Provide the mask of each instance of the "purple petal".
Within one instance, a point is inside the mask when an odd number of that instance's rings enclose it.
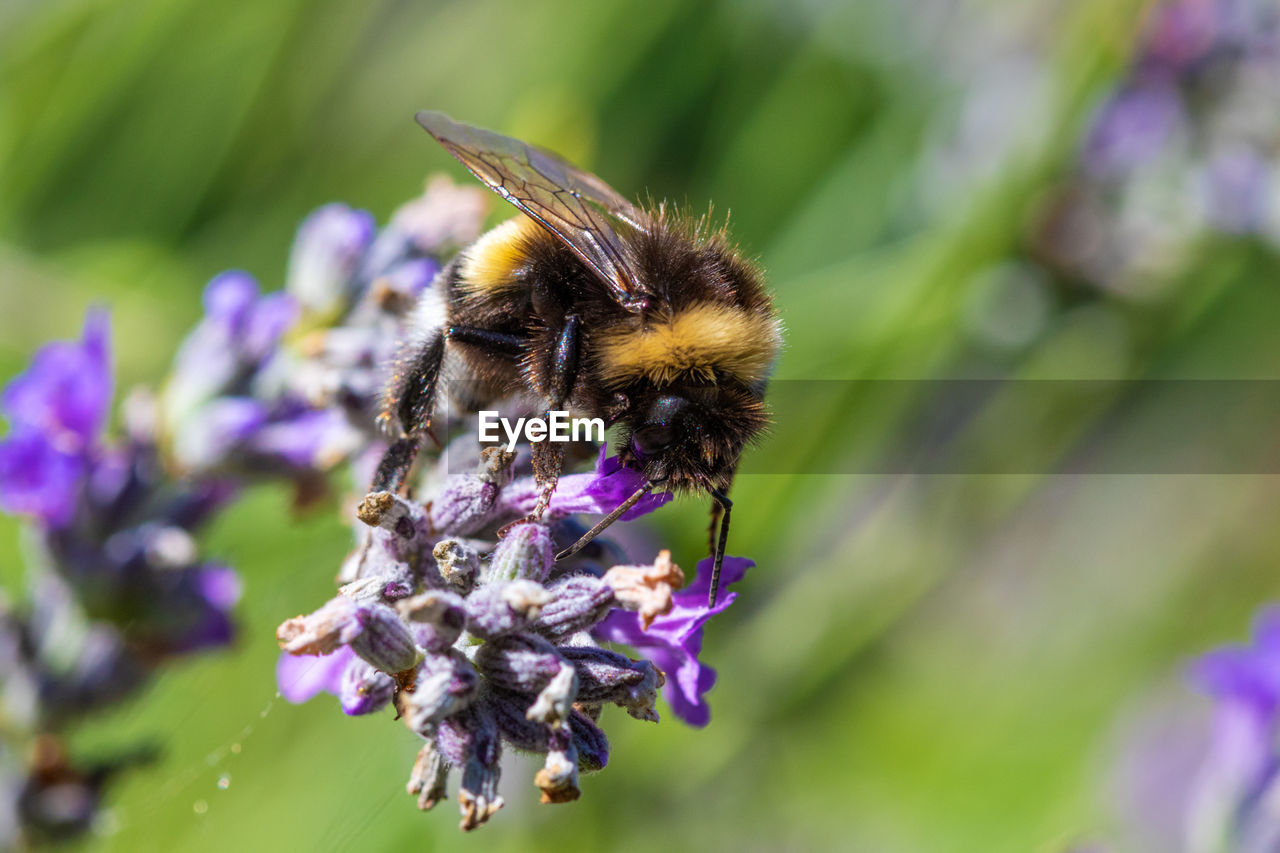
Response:
[[[346,669],[358,659],[350,648],[344,645],[329,655],[318,657],[307,655],[296,656],[282,653],[277,665],[276,676],[281,695],[290,703],[299,704],[306,702],[321,692],[327,692],[337,696],[341,695],[343,677]]]
[[[409,260],[397,265],[386,273],[383,278],[395,291],[410,297],[415,297],[430,285],[440,269],[440,264],[432,258],[419,258]]]
[[[298,315],[298,310],[295,300],[289,295],[283,292],[269,293],[261,298],[253,308],[244,332],[242,343],[249,357],[257,361],[265,360],[275,349],[284,333],[292,326]]]
[[[237,336],[242,333],[248,325],[253,305],[258,296],[259,288],[257,281],[245,271],[232,270],[216,275],[207,285],[203,294],[203,301],[206,317],[231,334]]]
[[[375,224],[370,213],[334,203],[324,206],[311,213],[299,228],[290,256],[286,288],[308,310],[324,313],[339,308],[353,291],[352,279],[362,256],[374,236]]]
[[[1183,121],[1182,105],[1177,92],[1168,83],[1140,83],[1118,91],[1099,109],[1085,143],[1083,158],[1091,172],[1103,177],[1119,177],[1153,157],[1179,129]]]
[[[1212,651],[1202,656],[1192,664],[1190,675],[1192,681],[1202,690],[1221,702],[1229,701],[1246,704],[1265,716],[1275,715],[1280,708],[1280,607],[1271,606],[1262,611],[1255,620],[1253,631],[1253,646],[1230,646]]]
[[[1264,653],[1269,657],[1280,659],[1280,605],[1270,605],[1259,611],[1254,618],[1251,632],[1254,644],[1260,652]]]
[[[80,449],[92,444],[104,425],[112,392],[108,317],[103,310],[91,310],[86,316],[81,342],[51,342],[37,352],[29,368],[10,382],[0,397],[0,405],[14,426],[28,426],[44,431],[65,450]]]
[[[86,464],[82,456],[57,449],[40,433],[24,430],[0,442],[0,508],[9,513],[35,516],[53,527],[63,526],[71,520],[75,511]]]
[[[267,425],[253,437],[252,448],[255,452],[279,459],[296,468],[328,469],[357,449],[358,436],[349,422],[341,412],[333,409],[304,412],[288,420]]]
[[[606,457],[607,447],[601,446],[595,472],[561,477],[550,504],[551,510],[566,513],[579,513],[608,514],[645,484],[645,477],[641,473],[622,466],[616,456]],[[649,513],[672,499],[671,493],[649,493],[621,516],[621,520],[629,521]],[[529,510],[537,496],[535,492],[530,495]],[[519,502],[524,502],[526,496],[520,493]]]
[[[592,631],[599,639],[627,644],[637,649],[667,674],[668,680],[663,692],[675,714],[691,725],[701,727],[709,723],[710,711],[703,697],[715,683],[715,670],[699,661],[703,627],[711,617],[724,611],[738,597],[734,591],[723,594],[714,608],[707,608],[712,560],[708,558],[699,563],[697,578],[693,585],[673,595],[675,605],[671,612],[654,620],[647,631],[643,630],[636,613],[615,609]],[[746,558],[726,557],[722,566],[721,587],[727,587],[742,579],[754,562]]]
[[[228,567],[206,567],[199,573],[198,586],[204,598],[211,606],[223,611],[228,611],[239,601],[242,591],[242,584],[237,573]]]
[[[199,470],[214,469],[225,463],[266,426],[268,416],[263,404],[249,397],[224,397],[215,399],[194,413],[185,427],[175,438],[175,454],[184,465]]]

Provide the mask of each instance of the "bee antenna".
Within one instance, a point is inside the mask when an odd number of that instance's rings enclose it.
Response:
[[[714,607],[717,599],[722,566],[726,551],[731,511],[733,503],[728,497],[718,490],[711,490],[711,495],[723,510],[723,514],[720,520],[720,528],[717,546],[714,550],[714,558],[710,586],[708,604],[709,609]]]
[[[555,560],[559,561],[572,556],[578,552],[618,519],[622,515],[631,508],[658,484],[653,481],[648,481],[639,489],[578,539],[573,545],[556,555]]]

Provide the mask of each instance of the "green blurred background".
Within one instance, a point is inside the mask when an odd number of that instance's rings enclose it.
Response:
[[[1169,273],[1160,300],[1059,287],[1034,304],[1035,332],[995,346],[982,333],[993,282],[1025,258],[1029,225],[1051,186],[1071,171],[1091,109],[1128,63],[1144,10],[1136,0],[949,0],[534,2],[11,0],[0,5],[0,378],[16,373],[45,338],[73,336],[89,303],[111,304],[121,387],[159,382],[212,274],[237,266],[278,287],[295,227],[312,207],[338,199],[385,218],[435,170],[463,175],[411,120],[428,107],[559,150],[624,191],[730,211],[734,234],[766,267],[790,333],[779,379],[944,378],[996,374],[1030,378],[1277,378],[1275,255],[1252,239],[1204,239]],[[1066,475],[1051,470],[1004,476],[751,475],[738,482],[732,550],[758,560],[731,612],[709,628],[703,658],[719,669],[710,728],[691,731],[669,715],[658,727],[609,714],[612,760],[572,806],[537,806],[530,763],[510,760],[502,784],[508,807],[475,835],[460,836],[452,803],[421,815],[403,788],[416,748],[412,734],[386,717],[346,719],[329,696],[296,708],[275,697],[276,624],[325,600],[350,534],[332,507],[292,519],[285,490],[261,489],[216,522],[205,543],[244,574],[243,635],[235,650],[173,665],[143,696],[75,733],[88,753],[155,737],[164,757],[113,788],[110,813],[86,846],[104,850],[261,850],[294,849],[1055,851],[1125,836],[1126,804],[1116,776],[1131,718],[1156,697],[1199,709],[1181,674],[1187,656],[1244,633],[1252,609],[1278,592],[1275,477]],[[813,402],[796,440],[769,451],[809,472],[848,443],[877,447],[902,427],[903,409],[864,406],[852,391]],[[682,503],[651,521],[685,565],[700,557],[704,508]],[[18,525],[0,520],[0,560],[6,585],[20,576]],[[1150,423],[1175,414],[1146,399],[1134,402]]]

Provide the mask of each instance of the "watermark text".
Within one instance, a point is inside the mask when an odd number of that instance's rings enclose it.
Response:
[[[602,418],[571,417],[566,411],[550,411],[546,417],[518,418],[513,422],[496,411],[483,410],[478,413],[478,436],[481,442],[498,442],[504,439],[499,433],[499,426],[505,435],[508,451],[513,451],[522,437],[529,442],[538,442],[548,440],[555,442],[586,441],[604,442],[605,438],[605,424]]]

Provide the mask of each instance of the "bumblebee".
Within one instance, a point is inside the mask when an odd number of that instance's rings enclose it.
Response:
[[[645,475],[645,484],[556,559],[571,556],[653,489],[711,496],[710,549],[714,558],[709,603],[714,606],[733,504],[727,495],[744,448],[761,434],[770,420],[762,397],[781,344],[781,325],[758,268],[742,257],[723,232],[677,214],[663,204],[647,210],[631,203],[599,178],[536,146],[455,121],[440,112],[422,111],[417,121],[477,178],[521,213],[487,232],[446,265],[415,308],[383,401],[383,419],[401,430],[375,474],[373,490],[398,490],[429,428],[442,375],[466,377],[467,401],[454,401],[472,410],[513,395],[531,394],[549,410],[569,410],[621,426],[620,463]],[[530,518],[539,518],[551,499],[563,460],[563,446],[540,441],[532,446],[540,498]]]

